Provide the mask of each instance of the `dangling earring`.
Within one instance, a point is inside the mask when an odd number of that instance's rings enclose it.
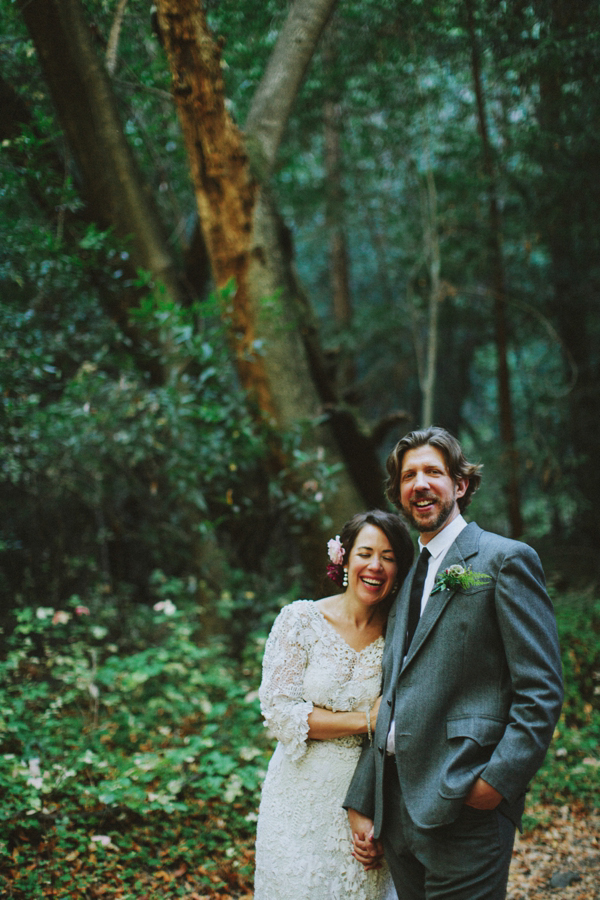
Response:
[[[348,584],[348,570],[344,568],[343,573],[342,586],[347,588]]]

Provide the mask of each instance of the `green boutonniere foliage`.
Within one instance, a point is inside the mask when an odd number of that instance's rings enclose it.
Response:
[[[439,591],[459,589],[465,589],[485,584],[491,577],[483,573],[473,572],[471,568],[466,568],[460,565],[456,564],[445,569],[442,573],[438,575],[431,594]]]

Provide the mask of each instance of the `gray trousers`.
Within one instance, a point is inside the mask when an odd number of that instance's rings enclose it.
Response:
[[[464,806],[456,820],[450,824],[431,829],[419,829],[410,818],[401,792],[394,760],[390,758],[385,767],[385,800],[382,838],[385,854],[399,897],[405,900],[504,900],[515,833],[513,822],[496,810],[483,811]]]

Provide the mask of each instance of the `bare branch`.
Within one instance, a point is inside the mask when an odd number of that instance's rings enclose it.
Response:
[[[337,0],[295,0],[277,40],[266,69],[254,96],[245,127],[246,134],[255,139],[261,149],[267,172],[271,170],[293,105],[320,37],[336,5]]]
[[[110,76],[113,76],[116,70],[118,45],[121,29],[128,0],[118,0],[117,7],[109,35],[106,52],[106,68]]]

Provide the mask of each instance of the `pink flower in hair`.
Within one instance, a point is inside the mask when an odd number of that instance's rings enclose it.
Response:
[[[330,539],[327,545],[329,558],[334,565],[342,565],[345,552],[340,540],[339,535],[337,535],[335,539]]]

